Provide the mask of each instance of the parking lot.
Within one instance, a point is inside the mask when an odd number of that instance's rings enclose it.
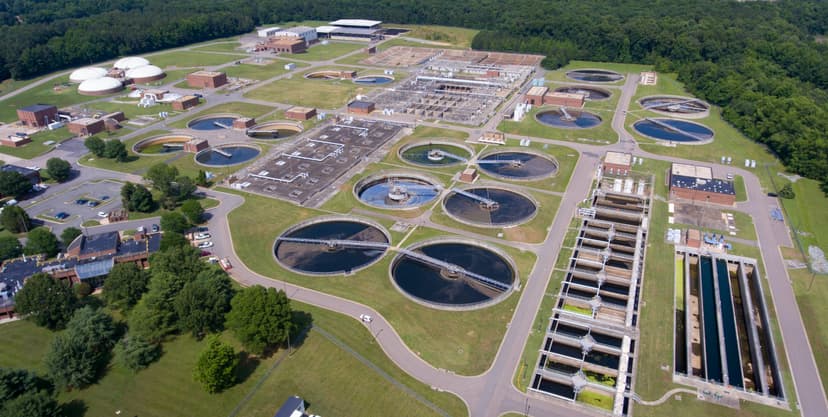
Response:
[[[36,197],[26,201],[24,206],[30,217],[44,221],[47,226],[62,230],[70,226],[78,227],[86,220],[102,220],[98,213],[111,211],[122,208],[120,195],[121,183],[109,180],[103,180],[96,182],[86,182],[78,186],[63,192],[48,196],[44,199]],[[57,217],[63,217],[62,221]]]

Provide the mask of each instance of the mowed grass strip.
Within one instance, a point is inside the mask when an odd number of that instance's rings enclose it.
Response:
[[[382,314],[396,329],[405,343],[417,354],[436,367],[449,369],[463,375],[476,375],[486,370],[493,359],[519,295],[515,294],[493,306],[473,311],[451,312],[426,307],[409,300],[394,287],[389,276],[389,265],[395,254],[386,254],[379,262],[350,276],[311,277],[290,272],[280,267],[273,258],[273,244],[277,236],[289,227],[305,220],[330,213],[308,209],[265,197],[238,193],[245,196],[246,203],[229,214],[229,221],[235,250],[246,266],[261,274],[370,305]],[[505,249],[518,265],[521,276],[527,276],[535,261],[531,253]],[[420,228],[403,245],[407,246],[417,241],[446,234],[437,230]]]
[[[330,41],[326,44],[318,43],[310,47],[305,53],[291,54],[280,54],[280,56],[286,59],[292,59],[304,61],[325,61],[332,60],[354,51],[368,47],[368,43],[355,43]]]
[[[17,120],[17,115],[16,110],[20,108],[35,104],[49,104],[54,105],[60,108],[101,98],[102,97],[84,96],[77,93],[77,84],[69,84],[69,76],[65,75],[54,79],[32,88],[13,97],[0,101],[0,121],[5,122],[12,122]]]
[[[372,89],[353,83],[350,79],[338,80],[305,79],[303,74],[295,74],[290,78],[282,79],[256,88],[246,93],[245,97],[273,102],[327,109],[334,109],[342,107],[352,98],[359,94],[365,94]],[[350,68],[320,68],[309,72],[329,70],[351,70]]]
[[[215,53],[180,50],[151,55],[146,57],[152,65],[155,65],[163,69],[170,68],[181,68],[198,67],[213,66],[247,58],[247,55],[237,54],[236,55],[230,54]]]
[[[226,73],[228,77],[232,77],[262,81],[281,75],[289,71],[283,67],[287,64],[293,62],[297,68],[307,67],[307,64],[284,60],[276,59],[272,59],[270,63],[264,64],[255,64],[245,63],[229,66],[222,69]]]

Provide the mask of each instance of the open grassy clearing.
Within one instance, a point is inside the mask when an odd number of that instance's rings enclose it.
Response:
[[[285,59],[293,59],[303,61],[326,61],[335,59],[349,53],[360,49],[367,48],[367,43],[355,43],[334,41],[330,41],[326,44],[318,43],[310,47],[305,53],[292,54],[286,53],[279,55]]]
[[[146,416],[169,416],[186,409],[198,415],[224,417],[239,405],[239,416],[269,417],[289,395],[300,395],[311,404],[310,411],[327,415],[386,415],[394,409],[396,414],[415,416],[432,416],[437,414],[407,392],[393,385],[347,351],[315,332],[310,332],[290,356],[285,359],[267,376],[268,371],[285,351],[280,351],[268,358],[247,357],[238,373],[242,382],[226,391],[213,395],[205,393],[192,377],[195,361],[206,343],[185,335],[164,344],[164,354],[159,362],[136,374],[113,362],[100,382],[86,389],[61,393],[59,399],[62,403],[80,399],[86,408],[84,415],[108,415],[116,410]],[[374,342],[367,328],[351,318],[294,302],[294,309],[311,314],[315,324],[335,337],[405,386],[451,414],[460,416],[468,414],[461,400],[449,394],[437,392],[408,376],[391,362]],[[26,367],[45,373],[42,360],[55,333],[37,327],[25,320],[1,325],[0,338],[4,346],[4,353],[0,358],[0,366]],[[228,332],[221,337],[237,348],[242,348]],[[382,398],[376,398],[376,392],[383,392]],[[248,402],[242,402],[249,393]]]
[[[241,52],[236,48],[240,48],[241,46],[240,42],[236,41],[228,41],[224,42],[214,42],[208,45],[191,48],[192,51],[222,52],[232,52],[230,53]]]
[[[68,128],[64,127],[54,130],[45,130],[30,136],[32,142],[21,147],[16,148],[4,146],[0,146],[0,153],[26,159],[30,159],[43,154],[53,149],[55,145],[67,139],[74,137],[74,135],[68,131]],[[44,143],[49,141],[56,142],[50,146]]]
[[[603,119],[598,126],[586,129],[575,129],[557,128],[540,123],[535,117],[539,112],[558,109],[556,106],[543,106],[532,108],[524,117],[522,121],[518,122],[510,120],[504,120],[498,125],[497,130],[514,135],[537,137],[567,141],[580,142],[595,145],[608,145],[618,142],[618,136],[611,126],[612,115],[614,110],[602,110],[592,109],[592,111]]]
[[[163,69],[170,68],[180,68],[203,67],[220,65],[229,62],[244,59],[247,55],[216,54],[214,53],[180,50],[178,51],[168,52],[146,57],[151,63]]]
[[[580,81],[568,78],[566,72],[577,69],[603,69],[617,72],[625,76],[629,73],[638,73],[642,71],[651,71],[653,66],[647,65],[629,64],[586,61],[577,61],[573,60],[567,65],[557,70],[547,72],[544,78],[548,81],[575,83],[580,83]],[[626,78],[616,82],[608,83],[588,83],[596,86],[607,85],[623,85]]]
[[[281,75],[289,71],[283,67],[293,61],[274,59],[272,63],[264,65],[245,63],[228,66],[222,69],[226,73],[228,77],[232,77],[257,80],[262,81]],[[294,62],[297,68],[302,68],[307,66],[307,64]]]
[[[472,40],[478,34],[479,30],[445,26],[423,25],[408,25],[386,24],[387,27],[411,29],[409,32],[402,34],[399,36],[415,38],[442,43],[444,47],[450,46],[461,49],[470,49]]]
[[[238,114],[245,117],[259,117],[276,109],[273,107],[256,104],[240,102],[232,102],[215,106],[192,115],[189,119],[177,121],[168,125],[171,128],[186,128],[189,122],[197,118],[207,116],[211,114],[230,113]]]
[[[18,108],[41,103],[54,105],[60,108],[75,104],[91,101],[102,98],[100,97],[84,96],[77,93],[77,84],[69,84],[69,76],[65,75],[57,78],[33,88],[13,97],[0,101],[0,121],[7,122],[17,121],[17,115],[16,111]],[[61,86],[58,90],[54,90],[55,86]]]
[[[354,83],[350,80],[314,80],[303,78],[309,72],[328,70],[355,70],[354,68],[340,67],[326,67],[294,75],[290,78],[282,79],[254,89],[245,93],[245,97],[295,105],[329,109],[334,109],[344,106],[352,98],[359,94],[365,94],[372,90]]]
[[[247,266],[261,274],[273,277],[370,305],[382,314],[397,330],[407,345],[425,360],[437,367],[452,370],[460,374],[471,375],[483,372],[490,365],[520,294],[514,294],[496,305],[476,311],[450,312],[425,307],[411,301],[395,289],[388,274],[389,266],[393,256],[388,254],[377,263],[351,276],[312,277],[296,274],[282,268],[273,260],[272,248],[275,238],[287,228],[297,223],[326,213],[259,196],[244,194],[246,199],[245,205],[229,214],[229,220],[236,252]],[[535,260],[531,253],[504,248],[515,261],[523,280],[527,276]],[[439,231],[421,228],[413,232],[403,245],[407,246],[419,240],[446,234]],[[380,221],[389,224],[394,222]]]

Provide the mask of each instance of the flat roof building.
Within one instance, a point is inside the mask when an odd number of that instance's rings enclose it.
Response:
[[[295,37],[302,38],[307,44],[311,44],[317,40],[317,30],[314,28],[306,26],[300,26],[296,27],[281,30],[274,32],[272,36],[277,37]]]
[[[549,90],[548,87],[542,86],[532,86],[528,91],[525,96],[528,103],[534,106],[538,106],[543,104],[543,99]]]
[[[282,53],[301,53],[307,51],[307,44],[302,38],[296,37],[272,37],[267,44],[267,49]]]
[[[713,178],[712,169],[708,167],[674,163],[671,168],[670,177],[670,198],[676,198],[725,205],[731,205],[735,204],[736,197],[735,189],[732,181]]]
[[[361,19],[341,19],[328,23],[332,26],[344,27],[363,28],[367,28],[378,29],[382,23],[382,21],[369,20]]]
[[[293,107],[287,110],[284,116],[289,119],[302,121],[310,119],[316,115],[316,108],[301,107]]]
[[[31,127],[45,127],[50,123],[57,120],[57,107],[53,105],[41,104],[35,104],[18,109],[17,114],[18,118],[22,124]]]
[[[199,104],[199,98],[195,96],[191,95],[187,95],[173,101],[172,104],[172,109],[178,111],[184,111],[196,106]]]
[[[71,133],[82,136],[90,136],[101,132],[105,130],[105,124],[102,119],[82,118],[70,122],[67,127]]]
[[[606,153],[603,164],[603,168],[604,172],[614,175],[620,175],[627,176],[631,170],[632,162],[632,155],[628,153],[613,152],[611,151]]]
[[[227,84],[227,80],[226,73],[215,71],[202,71],[204,70],[191,73],[186,76],[186,81],[190,87],[201,88],[216,88],[225,84]]]
[[[258,37],[262,38],[266,38],[272,36],[282,28],[279,27],[270,27],[266,28],[258,29],[257,32]]]
[[[585,94],[553,92],[545,95],[543,99],[544,104],[569,107],[575,107],[579,108],[583,106],[585,101]]]
[[[372,113],[375,109],[375,103],[367,101],[360,100],[356,100],[349,103],[347,107],[348,112],[351,113],[364,114],[368,114]]]
[[[381,21],[358,19],[341,19],[331,22],[327,25],[321,26],[316,28],[319,37],[324,38],[348,40],[355,40],[368,41],[382,37]]]

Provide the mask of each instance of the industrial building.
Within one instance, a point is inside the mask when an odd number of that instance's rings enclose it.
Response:
[[[585,101],[585,96],[582,94],[556,92],[552,92],[545,95],[542,102],[547,105],[570,107],[577,107],[579,108],[583,106]]]
[[[355,100],[347,104],[347,109],[348,113],[364,114],[368,114],[372,113],[375,109],[375,104],[372,102],[360,100]]]
[[[186,81],[190,87],[201,88],[216,88],[221,86],[227,84],[227,78],[226,73],[215,71],[202,71],[204,70],[191,73],[186,76]]]
[[[548,91],[548,87],[540,86],[533,86],[527,91],[525,98],[526,102],[534,106],[539,106],[543,104],[544,98]]]
[[[36,104],[17,109],[17,115],[19,120],[23,125],[31,127],[45,127],[49,124],[57,120],[57,107],[52,105],[40,104]]]
[[[604,171],[609,174],[626,176],[630,173],[632,165],[632,155],[628,153],[613,152],[611,151],[606,153],[602,167]]]
[[[10,164],[6,164],[0,167],[0,172],[16,172],[22,175],[29,180],[32,185],[37,184],[41,182],[41,178],[38,170],[28,168]]]
[[[671,168],[670,177],[670,197],[674,198],[690,200],[723,205],[734,205],[736,201],[735,189],[732,181],[713,178],[712,169],[708,167],[674,163]]]
[[[316,108],[298,107],[292,107],[285,112],[285,117],[289,119],[302,121],[311,119],[312,117],[316,116]]]
[[[189,109],[198,105],[199,103],[199,98],[195,96],[191,95],[187,95],[173,101],[172,104],[172,109],[178,111],[185,111]]]
[[[369,41],[382,38],[382,34],[381,21],[366,20],[360,19],[341,19],[328,24],[330,25],[321,26],[316,28],[319,37],[322,38],[348,40]]]
[[[263,38],[267,38],[274,35],[277,32],[282,28],[278,27],[268,27],[270,28],[266,28],[258,29],[257,32],[258,37]]]
[[[68,282],[72,285],[82,282],[87,282],[94,287],[101,286],[105,277],[115,264],[133,262],[142,267],[148,266],[149,256],[160,249],[161,235],[157,233],[146,235],[139,233],[133,239],[122,241],[117,231],[91,235],[80,235],[67,246],[66,254],[61,259],[47,262],[35,256],[6,261],[0,269],[0,318],[14,317],[14,296],[23,286],[25,280],[37,273],[47,273],[55,279]]]
[[[140,57],[126,57],[120,59],[113,64],[113,68],[126,71],[132,69],[151,64],[147,59]]]
[[[81,118],[70,122],[67,127],[70,132],[76,135],[83,136],[90,136],[101,132],[105,130],[105,123],[103,119],[85,118]]]
[[[266,48],[275,52],[286,53],[301,53],[307,51],[307,44],[303,39],[291,37],[272,37],[267,43]]]
[[[280,37],[301,38],[308,46],[316,41],[318,36],[315,28],[304,26],[299,26],[297,27],[289,28],[282,30],[275,31],[271,36],[276,37]]]
[[[193,153],[197,153],[201,151],[209,148],[209,142],[204,139],[194,138],[189,141],[184,143],[184,149],[183,147],[184,152]]]
[[[13,148],[21,147],[27,144],[32,142],[31,137],[27,135],[20,136],[16,135],[10,135],[6,137],[0,137],[0,146],[12,147]]]

